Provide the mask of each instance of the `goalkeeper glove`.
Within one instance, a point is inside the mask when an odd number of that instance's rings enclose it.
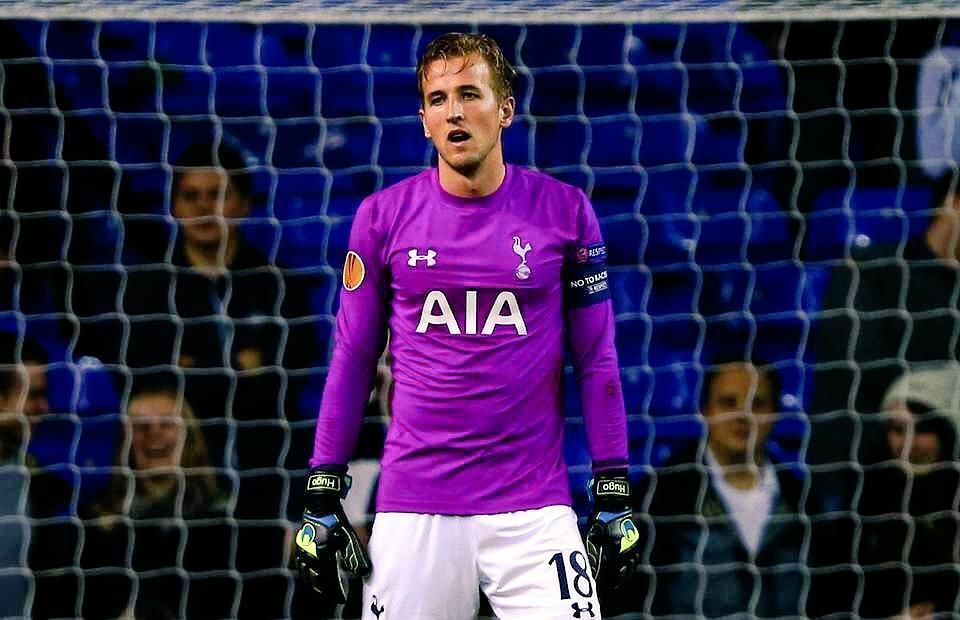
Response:
[[[316,468],[308,474],[305,497],[305,507],[301,524],[296,536],[295,556],[297,567],[303,579],[324,601],[336,604],[345,603],[347,596],[347,580],[349,576],[366,577],[371,572],[371,562],[344,513],[341,501],[346,495],[352,480],[343,470]]]
[[[597,586],[599,600],[603,605],[605,597],[611,596],[628,582],[634,573],[639,562],[639,533],[632,516],[630,487],[625,470],[598,473],[590,483],[590,489],[594,499],[594,510],[589,520],[585,537],[585,546],[592,573]]]

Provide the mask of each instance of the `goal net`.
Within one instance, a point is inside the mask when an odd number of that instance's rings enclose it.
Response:
[[[895,615],[910,609],[948,613],[958,608],[958,397],[953,384],[960,331],[953,228],[937,208],[950,199],[960,144],[960,10],[954,2],[674,1],[384,2],[29,0],[0,2],[0,197],[0,371],[0,606],[0,616],[23,617],[358,617],[357,589],[345,610],[319,612],[290,568],[290,531],[302,507],[303,480],[329,357],[347,238],[355,209],[364,197],[435,163],[417,114],[416,59],[431,38],[452,30],[492,34],[517,68],[517,120],[503,135],[506,159],[580,187],[591,197],[607,244],[636,503],[644,548],[643,576],[615,611],[628,615]],[[389,404],[389,365],[383,365],[365,419],[347,510],[361,530],[369,528]],[[578,513],[585,517],[590,467],[578,393],[568,367],[566,455]],[[724,433],[757,454],[758,472],[745,468],[753,491],[738,492],[718,461]],[[758,371],[742,390],[725,362],[752,363]],[[707,416],[722,387],[728,424]],[[199,256],[188,248],[222,240],[215,255]],[[229,176],[194,172],[223,167]],[[233,209],[230,225],[215,210]]]

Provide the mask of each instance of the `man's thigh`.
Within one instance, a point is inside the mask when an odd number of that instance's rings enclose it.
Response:
[[[541,509],[475,517],[479,523],[477,539],[481,584],[497,617],[501,620],[536,618],[540,620],[568,619],[597,620],[601,617],[596,591],[574,512],[567,506],[549,506]]]
[[[408,513],[379,513],[374,522],[369,547],[373,570],[364,587],[363,620],[471,620],[476,616],[479,600],[475,547],[469,533],[467,519],[472,518]]]

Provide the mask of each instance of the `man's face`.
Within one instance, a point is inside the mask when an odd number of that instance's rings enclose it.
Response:
[[[709,426],[708,444],[716,457],[728,463],[753,461],[755,453],[762,449],[775,421],[775,403],[770,382],[766,375],[760,375],[752,364],[727,364],[718,371],[711,385],[704,412]]]
[[[167,394],[144,394],[133,399],[128,406],[129,421],[132,429],[130,458],[132,467],[139,471],[174,467],[180,464],[186,437],[186,433],[178,404],[175,398]]]
[[[922,473],[929,470],[931,465],[941,460],[941,450],[940,439],[935,432],[917,432],[914,416],[903,402],[893,402],[885,410],[890,416],[887,425],[887,440],[892,456],[908,466],[916,473]]]
[[[186,172],[182,174],[173,198],[173,215],[182,223],[186,242],[191,245],[202,246],[218,246],[227,236],[228,229],[233,226],[233,219],[245,217],[249,211],[249,202],[247,198],[238,193],[223,170],[210,169]]]
[[[492,88],[490,68],[478,55],[433,61],[427,68],[422,86],[424,97],[420,113],[425,135],[433,142],[443,163],[464,176],[472,177],[494,149],[499,149],[501,130],[509,126],[513,120],[515,103],[511,96],[501,102]]]
[[[15,371],[15,377],[12,387],[5,393],[0,393],[0,454],[17,449],[28,436],[29,427],[33,425],[44,415],[49,414],[46,373],[42,364],[28,361],[18,366]]]

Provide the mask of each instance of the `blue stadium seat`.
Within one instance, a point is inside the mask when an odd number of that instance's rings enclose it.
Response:
[[[266,96],[267,112],[271,118],[296,118],[315,117],[318,113],[318,105],[317,96],[320,80],[319,76],[306,70],[284,70],[282,71],[268,71],[267,76],[267,85]]]
[[[793,255],[794,240],[792,230],[792,216],[781,209],[773,197],[764,189],[757,187],[751,189],[741,210],[743,191],[739,189],[706,189],[702,192],[699,187],[692,199],[692,207],[699,217],[700,230],[696,253],[698,264],[713,265],[746,261],[753,263],[791,259]]]
[[[316,120],[303,120],[278,122],[276,126],[276,138],[273,149],[270,163],[274,166],[280,168],[291,168],[314,167],[318,164],[318,154],[321,132],[320,125]]]
[[[700,372],[690,365],[677,364],[672,366],[655,368],[652,396],[650,400],[649,409],[646,413],[656,418],[656,431],[658,436],[668,436],[672,438],[688,436],[693,433],[699,436],[701,429],[701,423],[697,412],[699,408],[699,378]],[[672,418],[668,421],[663,420],[664,416]]]
[[[735,32],[741,27],[735,23],[691,23],[687,25],[680,57],[681,61],[687,64],[715,63],[719,61],[731,60],[728,53],[731,30]]]
[[[356,166],[368,166],[372,164],[375,154],[374,145],[376,141],[378,130],[375,119],[362,119],[328,123],[321,157],[324,165],[329,168],[336,169],[348,168]]]
[[[182,115],[207,114],[211,111],[213,99],[213,75],[200,68],[182,67],[164,69],[162,75],[163,82],[162,99],[163,111],[169,115]]]
[[[574,115],[579,113],[579,102],[582,96],[582,88],[581,79],[576,69],[556,68],[538,70],[534,75],[533,84],[533,90],[529,105],[529,113],[538,116]]]
[[[520,166],[529,166],[533,164],[533,149],[531,149],[530,122],[525,118],[521,116],[517,116],[510,127],[501,134],[504,147],[504,160]]]
[[[370,79],[368,71],[350,70],[348,71],[325,71],[321,78],[321,115],[325,118],[332,118],[366,116],[372,113],[370,106]],[[349,96],[344,95],[349,92]]]
[[[596,24],[582,28],[580,44],[577,48],[577,65],[584,66],[621,65],[625,62],[626,52],[624,43],[627,36],[627,26],[620,24]]]
[[[281,222],[280,229],[278,260],[285,265],[296,268],[322,266],[325,261],[322,241],[325,239],[329,226],[318,217],[308,220],[298,220],[294,222]]]
[[[662,317],[653,317],[652,328],[647,354],[649,364],[656,368],[680,364],[687,365],[696,361],[697,353],[705,336],[705,327],[698,317],[691,315],[685,316],[671,315]],[[635,342],[636,347],[640,342]]]
[[[147,64],[113,64],[107,66],[107,86],[110,109],[115,112],[146,113],[159,113],[157,97],[159,73]]]
[[[326,209],[326,214],[332,217],[352,217],[356,211],[363,199],[375,192],[378,188],[379,180],[378,175],[372,170],[358,170],[341,172],[333,175],[328,202]],[[410,173],[403,173],[405,179]]]
[[[770,318],[759,316],[756,319],[756,340],[754,344],[754,352],[770,363],[788,363],[802,358],[808,337],[809,327],[808,321],[801,316],[774,317]]]
[[[158,62],[173,65],[203,65],[203,45],[204,25],[199,22],[172,22],[160,21],[155,24],[155,56]]]
[[[635,65],[667,64],[674,62],[678,57],[678,50],[680,42],[684,35],[684,26],[673,23],[641,23],[632,25],[632,34],[631,45],[628,51],[628,60]]]
[[[928,186],[857,187],[850,191],[846,188],[834,188],[826,190],[817,197],[813,209],[814,213],[839,213],[841,209],[849,208],[853,217],[850,223],[850,229],[845,232],[840,228],[832,230],[832,239],[836,241],[844,239],[850,233],[849,241],[861,247],[875,243],[886,244],[896,244],[923,233],[928,226],[932,191]]]
[[[641,119],[641,128],[640,143],[638,153],[638,163],[648,167],[669,164],[683,163],[689,161],[688,150],[691,146],[694,138],[693,133],[694,128],[688,119],[678,114],[671,116],[649,117]]]
[[[322,24],[316,26],[313,38],[312,61],[315,66],[323,68],[357,65],[363,62],[362,52],[365,48],[366,33],[363,25]]]
[[[77,165],[70,165],[68,171],[70,182],[67,195],[66,208],[69,213],[73,214],[103,211],[113,211],[116,206],[115,190],[121,179],[121,171],[113,166],[106,155],[106,145],[97,143],[91,148],[89,153],[98,155],[99,162],[94,163],[87,161]],[[98,140],[87,138],[93,143]]]
[[[121,61],[144,61],[150,59],[150,53],[149,49],[152,23],[144,21],[119,21],[105,20],[100,23],[100,27],[97,48],[102,59],[108,62]]]
[[[95,48],[95,37],[97,25],[95,22],[79,20],[61,21],[50,21],[45,37],[42,42],[45,46],[47,55],[53,60],[68,59],[74,60],[81,59],[95,59],[99,57]]]
[[[624,396],[625,407],[628,417],[628,426],[631,436],[635,433],[641,433],[647,430],[646,423],[635,423],[634,420],[641,417],[647,409],[646,405],[651,396],[653,380],[653,374],[650,369],[639,367],[627,367],[621,364],[621,383]]]
[[[651,331],[651,320],[647,317],[623,318],[617,321],[615,338],[620,368],[647,365],[647,356],[646,345],[648,336]]]
[[[240,150],[245,159],[246,167],[254,167],[268,160],[268,150],[272,139],[273,127],[262,118],[255,118],[250,120],[240,120],[222,119],[223,134],[222,142],[230,145]]]
[[[632,166],[635,162],[635,153],[640,135],[640,126],[638,122],[632,119],[622,119],[618,118],[607,120],[591,120],[590,124],[591,128],[590,148],[587,163],[591,166]]]
[[[5,76],[2,85],[4,107],[9,110],[28,108],[55,108],[52,89],[45,87],[52,80],[51,71],[51,65],[36,61],[12,62],[6,62],[1,65]],[[36,84],[40,87],[24,88],[23,84]]]
[[[561,65],[570,65],[574,63],[574,49],[577,39],[577,27],[568,23],[558,25],[536,25],[528,26],[520,53],[523,63],[529,67],[541,67]]]
[[[667,65],[655,65],[653,66],[637,66],[635,76],[637,84],[635,104],[635,112],[642,116],[668,114],[676,114],[684,109],[685,102],[684,98],[685,80],[683,67]]]
[[[756,265],[754,288],[750,301],[750,311],[756,315],[761,316],[765,314],[786,313],[799,313],[803,308],[803,300],[804,274],[802,266],[794,261],[764,265]]]
[[[500,45],[505,57],[515,67],[520,64],[518,54],[518,43],[521,36],[526,36],[527,26],[522,24],[494,23],[477,24],[477,31],[493,37]],[[469,25],[459,30],[452,30],[441,24],[439,25],[426,24],[417,51],[417,56],[420,57],[427,43],[440,34],[453,31],[465,32],[470,30]]]
[[[53,112],[41,111],[42,112],[17,113],[12,120],[10,134],[11,141],[10,148],[10,159],[17,161],[30,161],[51,160],[57,158],[57,147],[60,140],[60,121]]]
[[[297,23],[266,23],[261,26],[260,62],[266,67],[309,67],[308,38],[310,34],[309,25]]]
[[[166,129],[160,118],[120,116],[116,118],[116,161],[121,164],[150,164],[163,161],[163,153]]]
[[[579,165],[586,149],[587,133],[587,126],[579,119],[554,121],[543,119],[538,121],[536,126],[535,153],[537,167],[544,168]]]
[[[178,119],[170,121],[169,156],[171,165],[176,163],[186,148],[195,143],[212,144],[220,137],[221,129],[215,119],[207,118],[192,118],[188,120]],[[156,161],[162,161],[159,157]]]
[[[613,215],[633,213],[639,206],[639,199],[645,183],[646,175],[641,171],[632,169],[626,170],[612,170],[594,169],[594,182],[590,196],[590,200],[599,219]]]
[[[701,114],[708,114],[733,111],[737,109],[736,103],[739,77],[736,69],[725,65],[713,64],[709,65],[696,65],[687,67],[688,87],[686,103],[690,111]]]
[[[640,255],[643,250],[645,242],[650,236],[648,232],[647,224],[632,215],[610,217],[600,222],[601,232],[606,244],[608,252],[608,264],[612,266],[623,265],[630,267],[637,267],[640,263]]]
[[[692,158],[693,163],[700,165],[739,163],[743,162],[747,131],[745,118],[731,113],[725,116],[697,117],[695,140]]]
[[[740,69],[742,80],[742,89],[739,99],[739,111],[746,113],[757,113],[777,111],[785,111],[787,107],[787,82],[784,70],[773,61],[742,65]]]
[[[259,116],[265,114],[264,103],[265,95],[262,74],[254,69],[240,69],[231,68],[216,70],[216,79],[214,91],[214,104],[216,114],[223,117],[238,117]]]
[[[650,267],[659,267],[671,265],[686,265],[692,263],[696,244],[696,235],[697,223],[689,216],[662,215],[658,216],[647,216],[644,220],[648,231],[647,242],[643,247],[643,262]]]
[[[699,174],[695,174],[691,169],[684,167],[666,167],[662,169],[647,170],[646,182],[640,209],[644,216],[649,216],[669,214],[681,214],[685,215],[691,213],[690,198],[693,194],[693,190],[699,185]]]
[[[111,265],[119,260],[121,248],[122,222],[120,216],[112,211],[86,213],[72,218],[72,228],[67,257],[72,265]]]
[[[373,72],[373,102],[375,115],[381,119],[401,117],[416,117],[420,106],[415,71],[411,69],[378,69]]]
[[[350,231],[352,224],[352,218],[343,218],[345,219],[334,221],[329,227],[326,246],[325,260],[327,264],[335,270],[341,271],[346,254],[348,245]]]
[[[635,313],[646,312],[648,300],[651,293],[650,284],[651,278],[648,272],[637,267],[615,267],[608,270],[611,295],[616,313]]]
[[[646,311],[653,315],[692,314],[699,311],[698,297],[701,293],[701,278],[698,269],[693,265],[688,264],[666,269],[658,269],[652,272],[652,290],[649,295]]]
[[[121,172],[121,195],[126,196],[132,195],[136,196],[137,204],[121,204],[117,207],[125,214],[146,214],[150,216],[167,215],[166,194],[171,185],[172,175],[158,165],[147,167],[123,168]]]
[[[45,46],[46,28],[47,22],[39,20],[28,20],[24,19],[13,22],[17,35],[24,45],[31,51],[33,56],[41,56]]]
[[[323,214],[326,190],[329,183],[327,176],[318,170],[305,169],[292,172],[279,171],[276,178],[276,187],[272,207],[272,212],[275,217],[283,221],[319,216]]]
[[[427,165],[430,149],[427,139],[424,137],[422,124],[415,116],[413,119],[384,122],[382,126],[382,134],[379,144],[379,152],[376,158],[377,163],[382,166],[407,167],[411,166],[416,167]]]
[[[720,267],[703,266],[702,271],[703,285],[701,294],[700,307],[703,314],[709,316],[732,313],[743,313],[748,309],[750,300],[749,296],[754,285],[754,278],[752,269],[742,266],[725,264]]]
[[[93,84],[100,85],[103,81],[103,68],[95,64],[72,64],[54,63],[52,67],[54,87],[57,107],[63,111],[71,111],[88,109],[103,110],[106,103],[102,87],[92,88]]]
[[[259,250],[268,260],[271,264],[276,262],[278,256],[284,248],[280,247],[282,239],[282,225],[265,217],[262,207],[251,210],[251,216],[242,221],[238,227],[244,239]]]
[[[417,34],[417,28],[411,24],[371,24],[366,59],[371,66],[384,67],[415,67],[416,61],[413,51],[413,44]]]
[[[236,22],[209,22],[206,24],[205,57],[207,63],[214,67],[251,66],[257,64],[257,25],[252,23]]]
[[[629,114],[633,109],[633,87],[634,83],[633,74],[622,68],[604,68],[592,69],[588,68],[583,70],[584,74],[584,93],[583,110],[588,117],[623,114]]]

